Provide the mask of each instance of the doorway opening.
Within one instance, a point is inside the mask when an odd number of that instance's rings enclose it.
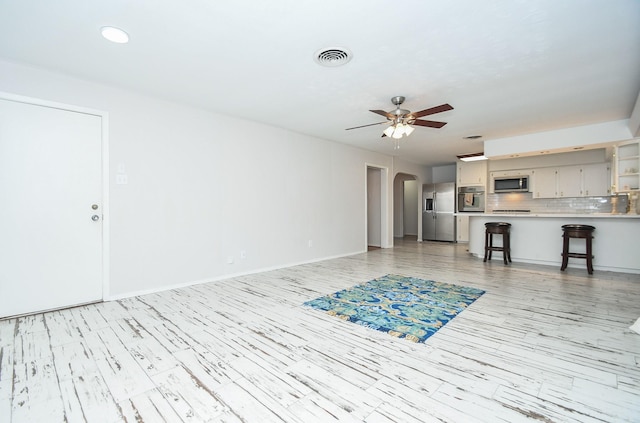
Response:
[[[420,207],[419,194],[420,194],[418,178],[414,175],[403,173],[398,173],[394,179],[394,192],[393,196],[394,206],[394,229],[393,234],[394,238],[405,238],[411,240],[420,240],[420,221],[419,217]]]
[[[388,189],[387,178],[388,172],[387,168],[368,165],[366,167],[366,229],[365,250],[367,251],[389,247],[388,224],[388,194],[387,196]]]

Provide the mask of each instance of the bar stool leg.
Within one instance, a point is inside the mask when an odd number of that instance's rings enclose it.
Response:
[[[489,247],[489,234],[486,230],[485,233],[485,245],[484,258],[483,262],[486,262],[487,260],[489,250],[488,245]]]
[[[592,253],[592,237],[589,235],[586,239],[586,251],[587,269],[589,274],[593,274]]]
[[[504,246],[505,248],[504,252],[505,258],[505,264],[507,264],[507,259],[509,261],[508,262],[512,262],[510,252],[510,234],[508,233],[503,235]]]
[[[507,251],[508,245],[508,235],[504,233],[502,235],[502,244],[503,260],[505,265],[509,264],[508,263],[508,249]]]
[[[489,244],[492,248],[493,246],[493,233],[490,233],[489,236]],[[493,249],[491,248],[490,247],[489,252],[488,259],[490,260],[492,259],[492,255]]]
[[[559,270],[563,271],[567,268],[568,262],[569,241],[569,236],[565,233],[563,235],[563,243],[562,262],[561,269]]]

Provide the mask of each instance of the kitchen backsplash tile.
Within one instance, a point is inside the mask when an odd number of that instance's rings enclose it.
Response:
[[[532,193],[511,193],[509,194],[487,194],[486,205],[486,212],[490,213],[496,210],[530,210],[531,213],[583,213],[587,214],[596,213],[610,213],[614,210],[625,214],[625,210],[620,210],[615,208],[619,199],[615,196],[592,197],[560,198],[532,199]]]

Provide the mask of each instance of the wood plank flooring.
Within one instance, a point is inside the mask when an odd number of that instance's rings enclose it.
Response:
[[[640,336],[627,329],[640,315],[640,276],[597,271],[590,277],[584,269],[569,268],[565,273],[556,268],[515,263],[505,267],[499,259],[486,263],[467,254],[464,245],[396,240],[396,247],[155,294],[0,321],[0,422],[369,422],[640,422]],[[423,344],[416,344],[353,324],[301,305],[304,301],[391,273],[435,280],[484,289],[488,292]]]

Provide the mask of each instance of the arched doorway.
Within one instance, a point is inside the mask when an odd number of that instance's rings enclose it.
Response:
[[[421,239],[420,232],[419,212],[420,208],[419,200],[420,196],[420,189],[417,176],[404,173],[398,173],[394,179],[394,204],[394,238],[410,237],[416,239]]]

